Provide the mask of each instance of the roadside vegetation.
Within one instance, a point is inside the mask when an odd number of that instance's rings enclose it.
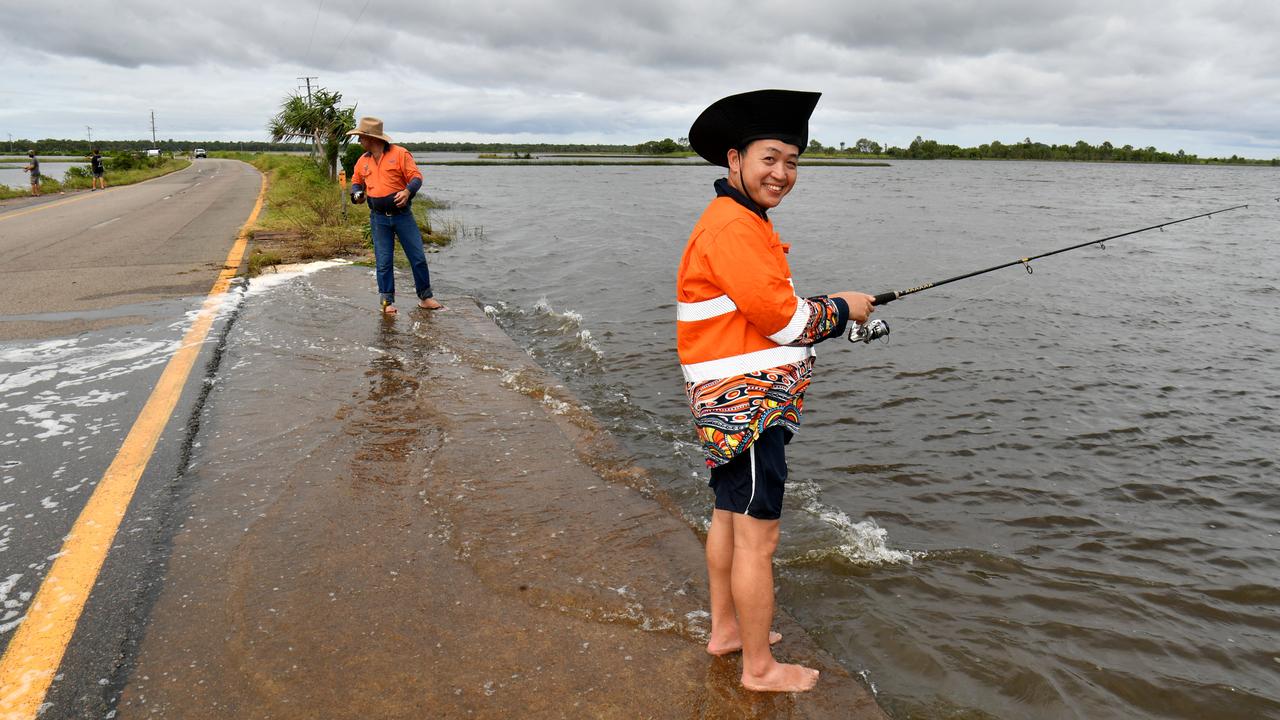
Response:
[[[244,161],[253,165],[267,177],[267,188],[264,207],[251,231],[247,269],[250,277],[273,270],[278,265],[339,258],[365,264],[373,263],[372,241],[367,205],[350,205],[345,189],[335,180],[330,180],[326,167],[307,156],[219,152],[214,156]],[[442,206],[421,193],[413,200],[413,211],[428,250],[449,244],[460,229],[453,223],[432,220],[430,213]],[[396,263],[408,267],[401,253],[397,250]]]
[[[178,171],[190,165],[190,160],[168,157],[147,157],[143,152],[123,151],[105,157],[106,171],[105,177],[108,187],[133,184]],[[67,169],[61,181],[43,173],[41,179],[41,194],[46,195],[75,190],[85,190],[91,188],[92,176],[88,166]],[[12,187],[0,185],[0,199],[5,199],[30,195],[30,186]],[[28,157],[17,158],[25,167]],[[75,158],[86,162],[88,158]]]

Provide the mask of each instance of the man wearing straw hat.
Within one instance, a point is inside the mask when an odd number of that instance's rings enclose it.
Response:
[[[349,131],[347,135],[355,135],[366,152],[356,161],[352,177],[351,198],[354,204],[368,201],[375,257],[376,275],[383,314],[396,314],[393,258],[395,238],[399,238],[400,244],[410,265],[420,308],[435,310],[444,307],[434,299],[421,235],[411,209],[412,200],[422,186],[422,175],[410,153],[401,146],[393,145],[390,137],[384,134],[382,119],[362,116],[356,129]]]
[[[764,89],[723,98],[704,110],[689,131],[690,144],[705,160],[728,169],[728,177],[714,181],[715,197],[699,219],[687,243],[677,275],[677,343],[690,405],[716,501],[706,543],[712,626],[707,651],[714,655],[743,652],[741,682],[749,690],[776,692],[806,691],[816,686],[818,670],[776,661],[770,646],[781,637],[770,631],[774,610],[772,559],[777,546],[787,470],[785,447],[798,428],[814,362],[813,344],[841,335],[849,318],[864,323],[871,311],[873,296],[852,291],[805,298],[796,295],[786,257],[790,246],[781,242],[767,214],[790,192],[796,181],[798,159],[808,143],[808,122],[820,93]]]

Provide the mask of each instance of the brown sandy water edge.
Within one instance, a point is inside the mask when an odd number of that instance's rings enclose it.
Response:
[[[883,718],[870,693],[783,614],[778,656],[822,669],[817,691],[803,694],[756,694],[739,688],[739,658],[711,658],[703,649],[708,624],[703,548],[695,532],[646,489],[646,480],[573,397],[542,371],[469,298],[444,296],[445,313],[404,309],[393,320],[378,317],[370,272],[348,266],[310,275],[246,299],[226,340],[220,368],[203,411],[164,579],[117,703],[117,717],[248,718]]]

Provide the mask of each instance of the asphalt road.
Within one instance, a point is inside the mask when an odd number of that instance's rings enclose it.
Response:
[[[184,170],[144,183],[98,191],[23,200],[0,205],[0,341],[22,338],[51,338],[124,323],[134,305],[150,301],[205,295],[221,267],[235,235],[251,210],[260,187],[260,175],[250,166],[234,160],[200,159]]]
[[[217,278],[257,200],[262,178],[252,167],[235,161],[201,160],[184,170],[143,184],[0,204],[0,651],[7,651],[80,513],[118,453]],[[164,548],[198,416],[198,402],[228,320],[220,312],[167,418],[142,474],[47,696],[48,708],[41,718],[98,717],[128,649],[140,635],[151,596],[165,568]]]

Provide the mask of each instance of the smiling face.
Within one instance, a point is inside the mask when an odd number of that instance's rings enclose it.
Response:
[[[729,171],[729,181],[732,186],[743,192],[761,207],[766,210],[776,207],[795,184],[797,176],[797,162],[801,151],[797,146],[773,139],[754,140],[742,153],[732,148],[728,153]]]

